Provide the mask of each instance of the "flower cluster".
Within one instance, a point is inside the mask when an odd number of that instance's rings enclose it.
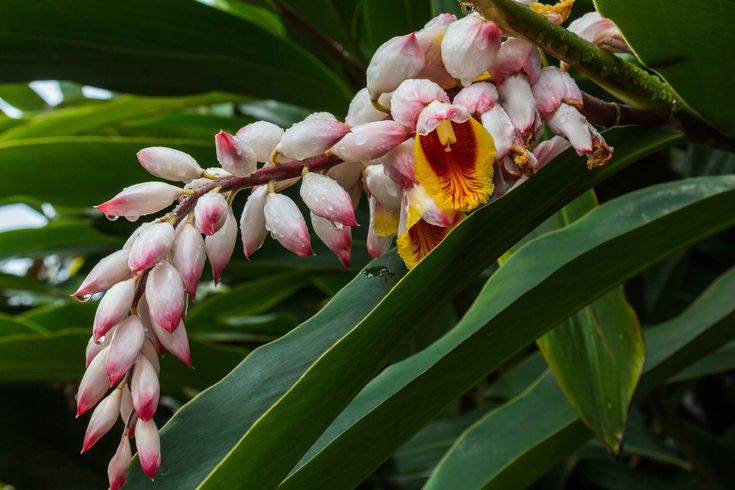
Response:
[[[77,393],[78,416],[95,407],[84,440],[84,452],[114,426],[119,414],[126,428],[108,471],[112,489],[120,488],[131,460],[130,439],[134,437],[143,470],[153,479],[161,463],[159,436],[153,419],[159,399],[159,356],[166,350],[191,367],[191,359],[184,321],[188,300],[193,300],[207,259],[217,284],[234,251],[240,229],[244,255],[250,258],[270,235],[289,251],[301,256],[313,255],[310,232],[300,207],[282,191],[300,181],[299,196],[308,210],[312,230],[346,267],[350,263],[353,227],[358,226],[354,212],[363,191],[369,203],[368,252],[375,258],[388,250],[396,237],[398,252],[410,269],[420,262],[469,211],[512,189],[569,146],[586,157],[590,168],[607,163],[613,151],[579,111],[583,104],[581,92],[566,71],[542,65],[538,48],[522,38],[505,37],[499,27],[475,12],[459,20],[449,14],[438,15],[419,31],[390,39],[377,50],[367,69],[367,86],[353,98],[344,123],[329,113],[315,113],[285,130],[263,120],[247,125],[233,135],[222,131],[214,137],[219,167],[204,169],[190,156],[172,148],[150,147],[138,152],[139,163],[152,175],[184,186],[152,181],[133,185],[96,208],[111,218],[123,216],[132,221],[176,205],[171,212],[138,228],[122,248],[96,264],[74,295],[83,300],[106,290],[98,308],[87,350],[87,368]],[[231,206],[236,193],[243,188],[252,188],[239,221]],[[558,136],[539,143],[544,126]],[[603,36],[613,48],[617,39],[607,30]]]

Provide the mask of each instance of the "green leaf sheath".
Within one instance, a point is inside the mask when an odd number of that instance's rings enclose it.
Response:
[[[335,425],[346,430],[328,430],[309,454],[314,455],[281,486],[293,489],[327,485],[339,488],[355,485],[387,458],[395,449],[439,412],[447,404],[551,327],[644,268],[674,252],[735,223],[735,218],[729,208],[735,201],[735,176],[694,179],[656,186],[618,198],[588,214],[573,225],[532,242],[511,258],[488,282],[473,305],[453,330],[425,350],[381,373],[341,416]],[[373,448],[356,459],[349,456],[366,445]]]
[[[453,488],[458,490],[483,488],[490,489],[522,488],[530,484],[587,440],[591,435],[563,395],[547,374],[526,392],[507,405],[488,414],[473,425],[461,436],[435,469],[425,489],[447,488],[448,482],[454,482]],[[732,301],[732,291],[735,286],[735,267],[719,278],[682,314],[668,322],[645,329],[648,349],[648,358],[637,397],[642,398],[654,387],[687,368],[688,364],[716,350],[717,346],[735,337],[735,305]],[[631,432],[625,441],[626,451],[641,450],[630,447],[640,445]],[[512,436],[506,436],[510,426]]]
[[[0,82],[17,82],[44,79],[68,80],[122,92],[151,95],[158,94],[172,95],[219,91],[284,101],[324,110],[341,111],[352,95],[345,81],[310,53],[263,27],[192,0],[173,0],[108,2],[103,9],[95,0],[72,0],[62,3],[51,0],[9,0],[3,3],[3,14],[0,20]]]
[[[517,190],[472,214],[451,232],[445,239],[422,263],[403,278],[383,301],[347,335],[320,357],[294,386],[253,425],[202,486],[209,486],[245,484],[260,488],[270,488],[281,481],[328,425],[379,369],[394,346],[407,337],[421,324],[421,319],[448,301],[476,275],[486,268],[506,250],[548,216],[590,187],[634,160],[666,145],[678,136],[659,131],[643,132],[636,128],[633,132],[626,129],[607,133],[605,138],[625,147],[624,137],[631,146],[619,152],[615,163],[599,172],[584,171],[577,156],[568,153],[556,160]],[[298,433],[284,429],[296,419],[301,420]],[[538,201],[548,203],[545,207],[537,206]]]

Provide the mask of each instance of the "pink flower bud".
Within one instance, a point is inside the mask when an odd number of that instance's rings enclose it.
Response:
[[[582,114],[574,107],[563,102],[548,120],[548,127],[556,134],[565,137],[579,155],[588,155],[587,166],[591,168],[603,165],[609,161],[612,156],[612,150],[595,128],[590,125]]]
[[[346,135],[332,148],[332,152],[342,160],[350,162],[366,162],[382,156],[389,151],[394,148],[413,135],[412,130],[395,121],[387,120],[364,124],[353,128],[351,132]]]
[[[449,73],[460,81],[464,87],[471,85],[472,81],[490,68],[500,48],[501,32],[500,28],[494,23],[485,19],[479,13],[473,13],[449,25],[442,41],[441,47],[443,63]]]
[[[536,122],[539,118],[533,93],[527,79],[524,75],[517,74],[511,76],[502,83],[498,88],[501,98],[501,103],[514,125],[524,136],[534,131]]]
[[[215,285],[219,283],[222,274],[232,255],[237,239],[237,233],[238,225],[232,209],[228,207],[226,220],[223,226],[213,235],[206,237],[205,243],[206,253],[212,269]]]
[[[146,475],[153,480],[159,469],[161,461],[160,442],[158,429],[154,421],[151,419],[138,422],[135,436],[137,449],[140,460],[141,467]]]
[[[122,248],[125,249],[131,249],[135,241],[145,228],[155,223],[153,222],[148,222],[140,225],[128,238],[124,244]]]
[[[92,361],[105,347],[109,345],[111,339],[115,329],[114,326],[110,331],[99,340],[97,341],[91,336],[89,340],[86,348],[85,355],[85,368],[88,368]]]
[[[425,62],[423,69],[415,78],[431,80],[445,89],[452,88],[457,85],[455,78],[448,73],[442,61],[441,48],[441,43],[448,27],[452,22],[456,21],[456,16],[452,14],[442,13],[430,20],[421,30],[417,32],[417,40],[424,54]]]
[[[83,453],[90,449],[93,445],[113,427],[118,418],[122,395],[122,389],[118,388],[113,390],[107,397],[103,399],[95,409],[90,420],[84,437],[83,446],[81,453]]]
[[[148,338],[144,343],[141,349],[141,354],[150,362],[156,372],[156,376],[160,374],[160,362],[156,348],[151,340]]]
[[[423,50],[417,40],[416,33],[411,33],[406,35],[394,37],[382,44],[375,52],[367,69],[367,89],[371,100],[377,100],[381,94],[395,90],[404,80],[413,78],[423,69],[425,60]]]
[[[176,268],[166,261],[157,264],[150,272],[147,281],[145,294],[151,321],[156,323],[170,332],[175,330],[183,316],[186,306],[184,286],[180,275]]]
[[[375,208],[378,204],[374,197],[370,197],[369,200],[370,216],[370,220],[367,239],[367,249],[370,256],[376,258],[382,255],[390,249],[392,244],[392,236],[380,236],[376,233],[375,226]]]
[[[308,228],[301,213],[294,201],[285,195],[276,193],[269,193],[267,197],[264,212],[266,223],[266,227],[271,234],[283,247],[297,255],[304,256],[313,255]]]
[[[180,274],[186,291],[190,298],[194,300],[198,284],[201,278],[205,261],[205,245],[201,235],[191,223],[183,222],[177,229],[172,259],[173,264]]]
[[[93,338],[97,340],[108,332],[111,328],[125,319],[128,315],[135,295],[136,283],[135,279],[128,279],[113,286],[108,290],[100,302],[96,311],[93,327]]]
[[[462,89],[453,99],[453,103],[464,106],[470,113],[476,116],[480,116],[495,107],[499,97],[498,91],[492,83],[484,82],[478,82]]]
[[[257,162],[255,152],[246,141],[238,139],[232,135],[221,130],[215,137],[217,159],[222,167],[228,172],[233,175],[243,177],[249,175],[255,171],[257,167]]]
[[[336,225],[329,220],[316,215],[312,212],[310,215],[312,227],[317,235],[322,241],[339,259],[344,266],[349,268],[350,263],[352,242],[351,229],[349,226]]]
[[[446,120],[458,123],[463,123],[469,120],[471,116],[468,110],[463,106],[444,103],[438,101],[434,101],[427,106],[421,113],[417,122],[416,130],[418,134],[427,135],[436,129],[441,122]]]
[[[554,136],[553,138],[544,141],[538,144],[533,150],[533,152],[537,160],[537,168],[539,168],[555,158],[571,146],[567,140],[559,136]]]
[[[158,405],[159,395],[159,383],[157,374],[154,367],[144,355],[139,355],[135,364],[131,381],[130,386],[135,411],[139,418],[144,421],[149,420],[154,416]],[[140,433],[140,427],[139,425],[136,435]]]
[[[583,101],[581,92],[576,83],[568,73],[563,71],[556,67],[546,67],[542,71],[538,80],[532,89],[539,112],[544,119],[550,118],[556,109],[563,103],[571,105],[579,109],[583,106]]]
[[[140,216],[156,213],[171,205],[181,194],[181,188],[162,182],[144,182],[127,187],[110,200],[94,207],[112,219],[121,216],[136,219]]]
[[[264,121],[257,121],[243,127],[237,132],[236,137],[240,142],[249,145],[255,153],[256,160],[260,162],[270,162],[272,154],[284,133],[283,129],[272,123]]]
[[[168,180],[175,181],[180,181],[186,183],[201,176],[203,171],[195,159],[188,154],[175,149],[164,147],[149,147],[141,150],[136,154],[140,163],[148,172],[154,176]]]
[[[88,274],[78,289],[72,296],[84,301],[88,300],[95,293],[108,289],[115,284],[121,281],[128,279],[132,274],[128,264],[128,259],[130,254],[130,250],[121,250],[111,254],[100,261]]]
[[[300,192],[300,196],[308,208],[315,214],[345,226],[356,226],[357,224],[350,196],[336,181],[324,175],[308,171],[303,177]]]
[[[197,202],[194,210],[195,222],[197,228],[203,235],[211,235],[218,231],[222,226],[226,219],[229,206],[225,198],[221,193],[214,192],[210,192],[200,197]]]
[[[509,154],[514,143],[520,139],[520,135],[506,112],[500,105],[496,105],[490,110],[481,115],[481,121],[488,133],[492,136],[495,148],[495,160],[500,161]]]
[[[108,376],[110,386],[118,383],[132,366],[142,347],[145,339],[145,334],[143,325],[137,315],[131,315],[122,323],[116,329],[110,344],[110,349],[106,361],[106,369]]]
[[[131,417],[134,413],[134,409],[132,397],[128,384],[124,384],[120,389],[121,393],[120,411],[120,415],[122,422],[130,427]]]
[[[134,273],[139,273],[152,267],[165,258],[168,254],[173,244],[175,236],[175,230],[172,224],[168,222],[160,222],[147,226],[139,235],[133,244],[128,261],[128,265]]]
[[[260,186],[252,191],[246,202],[240,221],[240,225],[244,254],[248,258],[260,248],[266,237],[268,232],[266,228],[264,209],[268,194],[266,186]]]
[[[356,94],[350,103],[347,115],[345,119],[346,124],[353,127],[371,122],[382,121],[388,117],[387,113],[377,110],[371,102],[367,89],[363,88]]]
[[[96,404],[105,394],[109,388],[105,367],[106,361],[110,347],[104,347],[93,359],[84,374],[80,383],[77,394],[77,417],[83,414]]]
[[[410,188],[417,182],[415,174],[414,159],[414,140],[408,140],[392,150],[382,158],[385,173],[404,190]]]
[[[432,102],[436,100],[440,102],[449,103],[449,99],[445,91],[437,84],[429,80],[421,80],[411,79],[403,81],[392,95],[391,102],[391,114],[394,120],[403,125],[409,128],[415,128],[419,115],[424,108]]]
[[[118,490],[125,484],[126,474],[132,460],[132,454],[129,440],[126,434],[123,434],[116,453],[110,461],[108,467],[108,477],[111,490]]]
[[[591,11],[569,23],[568,30],[576,34],[582,38],[613,53],[620,53],[631,52],[629,47],[622,35],[618,27],[609,19],[602,17],[597,11]]]
[[[159,339],[165,348],[186,365],[191,368],[192,362],[189,344],[185,325],[182,320],[173,332],[168,332],[154,322],[151,322],[152,328]]]
[[[535,83],[541,71],[541,60],[538,47],[526,39],[520,38],[510,38],[503,43],[491,68],[493,79],[496,85],[500,85],[509,77],[519,73],[525,75],[531,83]]]
[[[371,196],[375,198],[384,207],[390,209],[397,210],[401,207],[402,191],[400,187],[384,170],[384,165],[380,164],[378,165],[371,165],[364,169],[364,182]]]
[[[311,114],[311,115],[287,129],[276,147],[275,152],[280,155],[279,161],[290,160],[301,160],[324,153],[349,132],[349,127],[335,118],[332,114],[324,112]]]
[[[336,165],[328,170],[326,175],[334,180],[345,189],[350,189],[361,179],[363,167],[360,163],[352,162],[343,162],[343,163]]]

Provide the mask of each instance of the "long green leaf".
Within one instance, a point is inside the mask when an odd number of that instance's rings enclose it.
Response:
[[[129,93],[171,95],[215,91],[221,91],[302,104],[315,108],[339,111],[349,100],[351,94],[344,81],[313,56],[296,45],[255,24],[192,0],[134,0],[107,2],[102,9],[96,0],[69,0],[62,3],[52,0],[8,0],[3,3],[3,14],[0,18],[0,81],[15,82],[39,79],[63,79]]]
[[[657,260],[735,223],[735,217],[727,208],[735,203],[735,176],[694,179],[657,186],[627,195],[598,208],[573,225],[534,241],[520,251],[490,279],[471,308],[453,330],[424,351],[385,371],[356,399],[351,409],[346,410],[310,452],[313,456],[284,483],[284,488],[303,488],[313,486],[351,487],[386,459],[396,447],[438,413],[444,406],[552,326]],[[368,452],[358,450],[366,445],[372,449]],[[308,374],[314,373],[317,363]]]
[[[735,120],[731,117],[735,106],[728,90],[724,89],[726,81],[735,79],[735,63],[732,63],[732,47],[735,43],[735,32],[731,27],[735,22],[735,11],[730,3],[725,1],[694,2],[687,0],[595,0],[595,4],[602,15],[611,19],[618,25],[626,39],[643,63],[661,75],[687,103],[708,122],[727,135],[735,137]]]
[[[119,239],[98,232],[87,223],[72,221],[58,221],[39,228],[18,229],[0,233],[0,260],[16,256],[25,257],[35,257],[53,253],[83,253],[108,249],[120,244]]]
[[[552,389],[538,384],[510,404],[485,416],[459,438],[437,467],[427,485],[426,489],[437,489],[447,482],[453,482],[452,488],[459,490],[482,488],[521,488],[533,482],[587,440],[590,435],[559,389]],[[638,392],[639,398],[669,377],[686,368],[688,364],[716,349],[716,345],[735,337],[735,304],[731,299],[731,292],[735,286],[735,267],[716,281],[681,315],[663,324],[645,329],[649,342],[649,359],[642,380],[643,389]],[[500,432],[509,422],[507,415],[524,423],[523,429],[518,431],[513,438],[503,439]],[[516,405],[509,414],[503,410],[512,405]],[[566,447],[568,451],[557,451],[558,447]],[[520,437],[523,443],[516,445]]]
[[[597,173],[585,172],[579,165],[579,159],[569,153],[541,171],[517,190],[472,214],[451,232],[437,248],[417,267],[404,277],[384,300],[347,335],[319,358],[296,384],[254,424],[201,487],[240,484],[266,489],[279,483],[329,424],[381,367],[396,344],[410,336],[419,325],[492,263],[506,250],[540,222],[575,197],[622,166],[656,148],[664,141],[650,133],[644,137],[645,144],[630,146],[631,152],[619,154],[616,164]],[[301,424],[298,434],[282,430],[295,418],[308,414],[308,421]],[[617,137],[629,131],[609,133],[615,141],[622,143]]]

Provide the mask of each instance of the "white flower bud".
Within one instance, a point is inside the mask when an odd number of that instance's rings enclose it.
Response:
[[[371,100],[377,100],[381,94],[395,90],[404,80],[413,78],[424,68],[424,53],[416,38],[416,32],[405,35],[395,37],[387,41],[378,48],[374,54],[367,69],[367,89]]]
[[[273,237],[286,249],[298,255],[303,256],[313,255],[309,233],[303,217],[297,205],[288,197],[282,194],[274,193],[269,193],[267,197],[264,212],[266,223],[266,227]]]
[[[349,132],[349,127],[335,118],[332,114],[323,112],[312,114],[302,121],[295,124],[285,131],[275,150],[279,157],[279,161],[290,160],[301,160],[322,154]]]
[[[257,121],[243,127],[237,132],[236,137],[240,142],[248,145],[254,151],[257,162],[270,162],[272,154],[278,144],[284,133],[283,129],[272,123],[264,121]]]
[[[257,162],[255,152],[246,141],[241,140],[226,132],[220,131],[215,137],[215,142],[217,159],[221,166],[230,174],[240,177],[244,177],[253,173],[257,168]]]
[[[211,235],[218,231],[224,223],[226,219],[229,206],[225,198],[221,193],[215,192],[210,192],[200,197],[195,205],[194,214],[196,227],[203,235]]]
[[[171,205],[181,194],[181,188],[162,182],[144,182],[127,187],[110,200],[94,207],[112,219],[120,216],[124,216],[131,220],[135,220],[140,216],[156,213]]]
[[[173,244],[175,236],[175,230],[172,224],[168,222],[159,222],[146,227],[139,235],[133,244],[129,254],[128,265],[134,273],[138,273],[154,266],[166,257]]]
[[[175,181],[180,181],[186,183],[201,176],[203,171],[195,159],[188,154],[175,149],[164,147],[149,147],[141,150],[137,153],[137,157],[140,163],[148,172],[154,176],[168,180]]]
[[[500,48],[501,30],[496,24],[483,18],[479,13],[473,13],[449,25],[442,41],[441,47],[443,63],[449,73],[456,78],[465,86],[471,85],[472,81],[490,68]]]

